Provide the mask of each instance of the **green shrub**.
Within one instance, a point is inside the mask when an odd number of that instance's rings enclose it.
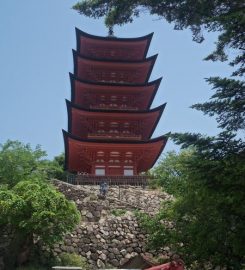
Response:
[[[159,188],[159,184],[157,179],[150,179],[148,183],[148,188],[154,190],[158,189]]]
[[[108,264],[105,265],[105,269],[114,269],[116,268],[112,265],[108,263]]]
[[[75,266],[82,267],[84,269],[89,269],[89,266],[84,257],[81,256],[77,254],[73,253],[61,253],[59,256],[59,262],[60,266]]]
[[[126,212],[126,210],[124,209],[114,209],[110,212],[115,216],[121,216],[125,214]]]

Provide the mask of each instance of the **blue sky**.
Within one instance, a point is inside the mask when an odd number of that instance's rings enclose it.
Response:
[[[69,72],[73,72],[73,66],[72,49],[76,49],[75,27],[91,34],[103,36],[107,35],[107,30],[102,20],[89,19],[80,15],[70,7],[77,1],[51,0],[40,1],[30,0],[21,1],[17,0],[8,1],[0,1],[0,31],[1,35],[0,44],[0,143],[4,143],[8,139],[29,143],[33,146],[40,144],[50,159],[64,151],[63,139],[61,129],[67,129],[67,116],[65,98],[70,99],[70,89]],[[192,41],[192,36],[190,30],[180,31],[173,30],[173,26],[157,18],[144,14],[133,23],[120,27],[115,27],[115,35],[119,37],[137,37],[154,32],[148,56],[158,53],[158,57],[150,79],[151,80],[164,76],[162,82],[153,103],[152,108],[167,102],[167,106],[153,136],[154,137],[170,132],[199,132],[204,134],[213,135],[217,133],[215,121],[199,112],[189,108],[192,104],[205,101],[213,94],[211,88],[203,79],[210,76],[224,76],[229,75],[231,71],[226,63],[214,63],[201,60],[214,49],[215,33],[209,33],[205,34],[206,39],[201,45]],[[170,141],[163,152],[179,149]]]

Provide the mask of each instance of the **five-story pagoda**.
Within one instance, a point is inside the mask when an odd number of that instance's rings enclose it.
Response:
[[[74,74],[70,74],[71,86],[71,101],[67,101],[68,119],[68,132],[63,131],[65,143],[65,159],[66,169],[70,172],[82,175],[86,174],[86,179],[113,179],[120,179],[122,183],[131,179],[132,184],[139,174],[148,170],[153,166],[168,140],[166,136],[150,139],[164,109],[165,104],[150,110],[151,104],[162,79],[148,82],[157,55],[146,58],[152,34],[138,38],[122,38],[93,36],[76,29],[77,41],[77,50],[73,51],[74,61]]]

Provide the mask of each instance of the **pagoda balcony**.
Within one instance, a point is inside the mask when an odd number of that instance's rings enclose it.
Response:
[[[137,186],[141,186],[145,187],[148,183],[151,178],[151,177],[144,175],[124,176],[104,176],[96,175],[80,174],[74,175],[76,174],[69,174],[67,177],[67,182],[74,185],[99,185],[103,182],[107,182],[107,184],[112,186],[115,185],[126,185]]]
[[[101,104],[97,105],[90,105],[90,109],[95,109],[102,110],[100,109],[106,110],[125,111],[125,110],[130,111],[138,111],[139,109],[138,107],[122,106],[124,105],[118,106],[108,105],[104,104]]]
[[[142,138],[142,136],[140,135],[126,134],[122,134],[114,133],[116,134],[111,134],[105,133],[107,134],[90,133],[89,135],[88,133],[88,138],[91,139],[112,139],[125,140],[123,139],[128,140],[141,140]]]

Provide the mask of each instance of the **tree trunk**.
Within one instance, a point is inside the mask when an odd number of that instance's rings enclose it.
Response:
[[[5,255],[5,259],[4,261],[6,270],[11,270],[15,269],[16,266],[18,266],[22,265],[27,262],[30,256],[30,253],[32,249],[33,245],[33,236],[31,235],[27,235],[15,234],[8,249],[10,251]]]

